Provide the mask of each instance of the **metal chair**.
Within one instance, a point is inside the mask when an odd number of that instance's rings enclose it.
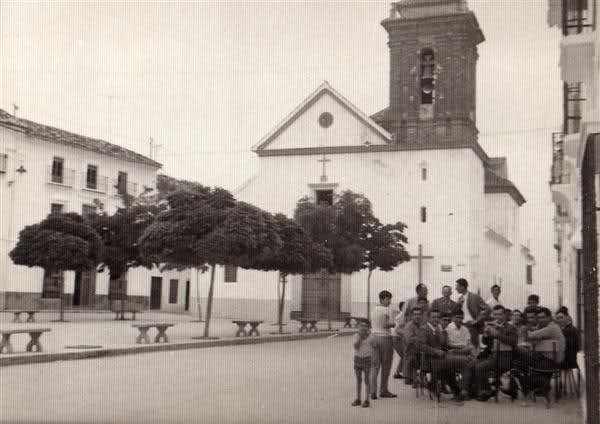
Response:
[[[556,361],[557,355],[557,343],[553,341],[552,346],[552,359],[556,366],[555,368],[547,369],[543,369],[537,368],[531,364],[528,364],[528,372],[530,376],[535,373],[548,376],[550,379],[551,391],[552,389],[552,382],[554,379],[554,386],[555,402],[558,403],[560,396],[560,377],[561,373],[560,366]],[[549,393],[545,400],[546,402],[546,407],[550,409],[551,403],[550,393]],[[531,390],[531,394],[534,402],[536,402],[536,397],[535,390]],[[534,345],[533,352],[536,352]]]

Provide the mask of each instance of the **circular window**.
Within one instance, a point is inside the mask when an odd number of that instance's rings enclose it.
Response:
[[[323,128],[327,128],[331,126],[333,122],[333,118],[332,114],[328,112],[323,112],[319,117],[319,123]]]

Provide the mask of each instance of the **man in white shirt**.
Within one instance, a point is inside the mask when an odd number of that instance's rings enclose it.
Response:
[[[503,306],[499,300],[499,297],[501,293],[501,289],[499,285],[495,284],[490,289],[492,295],[493,296],[486,301],[486,302],[489,307],[493,310],[494,307],[499,305]]]
[[[478,345],[478,332],[476,326],[480,311],[484,311],[491,312],[490,308],[478,294],[468,291],[468,284],[467,280],[463,278],[459,278],[456,282],[456,290],[460,295],[458,299],[459,308],[464,313],[464,324],[470,332],[473,345]]]
[[[393,295],[388,291],[384,290],[379,293],[380,304],[374,308],[372,318],[372,334],[374,337],[374,356],[373,367],[371,375],[372,380],[371,389],[371,396],[373,400],[377,399],[377,380],[380,368],[381,370],[381,376],[379,397],[384,398],[394,398],[398,396],[388,391],[388,383],[393,357],[393,343],[391,330],[396,325],[393,319],[389,306]]]
[[[447,326],[446,331],[448,337],[447,342],[450,353],[461,355],[469,355],[474,353],[474,347],[471,341],[471,335],[468,329],[463,324],[464,315],[462,311],[456,311],[453,317],[453,321]]]

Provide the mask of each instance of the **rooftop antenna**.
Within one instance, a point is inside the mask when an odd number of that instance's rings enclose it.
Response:
[[[19,110],[19,106],[15,103],[12,104],[13,108],[13,116],[16,117],[17,115],[17,111]]]
[[[150,137],[149,140],[149,148],[150,156],[149,154],[150,159],[156,159],[157,155],[157,151],[161,146],[162,148],[162,144],[155,144],[153,137]]]

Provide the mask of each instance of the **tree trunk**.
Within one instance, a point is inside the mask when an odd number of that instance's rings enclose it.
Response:
[[[209,326],[211,317],[212,309],[212,304],[214,288],[214,283],[215,271],[216,265],[211,263],[211,273],[209,290],[207,302],[207,309],[205,325],[204,330],[204,337],[208,339],[209,333]]]
[[[125,290],[123,294],[122,292],[121,303],[121,320],[124,320],[125,303],[127,299],[127,285],[126,283],[127,279],[128,273],[127,269],[124,273],[124,278],[122,274],[119,278],[120,278],[120,283],[125,283]]]
[[[371,317],[370,314],[370,300],[371,294],[370,296],[371,286],[371,281],[372,269],[369,268],[368,276],[367,281],[367,318],[370,322]]]
[[[60,302],[59,317],[59,321],[62,322],[64,321],[64,273],[60,281]]]
[[[283,316],[285,300],[285,294],[286,278],[287,278],[286,274],[280,274],[280,279],[282,287],[281,291],[281,295],[279,301],[278,321],[279,327],[279,333],[282,334],[283,332]]]
[[[197,267],[196,270],[196,291],[197,296],[196,301],[197,299],[197,305],[199,322],[202,322],[202,314],[200,298],[199,283],[199,277],[200,271]]]
[[[327,312],[328,330],[331,331],[332,329],[331,306],[331,301],[330,284],[330,280],[331,279],[327,278]],[[325,273],[323,273],[323,278],[325,278]]]

